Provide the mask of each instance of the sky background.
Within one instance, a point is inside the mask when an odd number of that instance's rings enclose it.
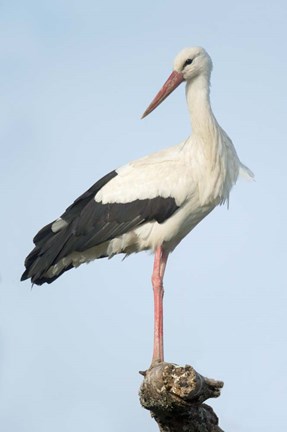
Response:
[[[144,252],[122,261],[121,257],[96,262],[67,273],[51,285],[31,288],[30,282],[20,283],[24,259],[32,247],[32,238],[41,227],[60,215],[71,202],[103,175],[133,159],[180,142],[191,133],[182,85],[152,115],[141,121],[140,116],[170,73],[173,59],[179,50],[187,46],[201,45],[207,49],[214,62],[211,95],[213,109],[219,122],[232,138],[241,159],[256,175],[256,182],[239,181],[231,194],[230,209],[218,208],[199,225],[179,246],[169,259],[165,282],[165,352],[167,361],[193,365],[200,374],[225,381],[221,398],[210,401],[220,419],[220,426],[227,431],[278,431],[286,428],[287,367],[286,211],[286,75],[287,6],[285,1],[156,1],[135,2],[129,1],[11,1],[0,1],[0,111],[1,156],[0,161],[1,214],[0,285],[0,429],[4,432],[135,432],[157,432],[156,424],[139,404],[137,393],[142,379],[138,372],[149,367],[152,351],[153,312],[151,283],[152,256]]]

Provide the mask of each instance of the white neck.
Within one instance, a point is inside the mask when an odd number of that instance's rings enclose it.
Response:
[[[190,119],[192,127],[193,134],[203,136],[207,134],[209,135],[217,129],[218,125],[211,108],[209,94],[209,88],[210,84],[209,80],[209,76],[201,74],[194,79],[186,83],[186,95],[187,103],[190,115]]]
[[[192,128],[192,134],[188,142],[192,144],[188,151],[192,151],[193,171],[193,175],[197,176],[198,182],[199,195],[201,203],[209,202],[219,200],[221,203],[228,199],[230,189],[237,179],[240,165],[240,162],[232,143],[216,121],[211,108],[209,96],[209,76],[202,74],[196,78],[186,83],[186,95]]]

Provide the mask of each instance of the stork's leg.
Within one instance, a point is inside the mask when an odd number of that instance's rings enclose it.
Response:
[[[165,252],[162,246],[159,246],[155,251],[153,272],[152,277],[152,283],[154,295],[154,342],[152,364],[164,361],[163,336],[163,294],[164,296],[163,279],[165,270],[168,257],[168,253]]]

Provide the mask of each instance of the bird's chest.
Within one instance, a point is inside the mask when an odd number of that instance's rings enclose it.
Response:
[[[208,205],[213,206],[223,202],[228,199],[229,193],[234,183],[234,179],[238,174],[238,170],[234,169],[234,157],[230,151],[226,148],[225,144],[214,139],[209,141],[208,144],[202,140],[195,141],[194,145],[191,147],[187,157],[189,169],[190,181],[190,188],[191,194],[197,199],[200,206],[204,206]]]

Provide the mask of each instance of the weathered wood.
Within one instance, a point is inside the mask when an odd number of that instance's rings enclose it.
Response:
[[[195,371],[191,366],[187,365],[183,367],[174,364],[162,362],[156,365],[152,365],[147,371],[141,372],[144,376],[144,380],[141,386],[139,394],[141,405],[146,409],[150,411],[152,416],[158,424],[160,432],[224,432],[218,425],[218,419],[212,408],[202,402],[209,398],[218,397],[223,386],[223,382],[210,379],[204,377]]]

